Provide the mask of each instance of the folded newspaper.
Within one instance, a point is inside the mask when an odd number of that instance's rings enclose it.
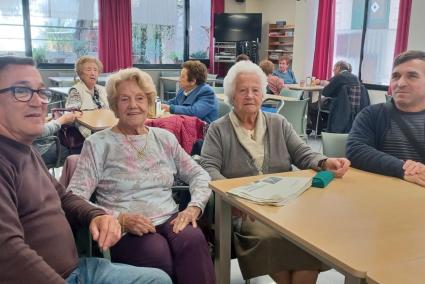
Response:
[[[290,177],[270,176],[249,184],[232,189],[228,193],[251,201],[260,204],[278,206],[282,206],[286,204],[290,201],[296,198],[312,185],[312,178],[306,177]]]

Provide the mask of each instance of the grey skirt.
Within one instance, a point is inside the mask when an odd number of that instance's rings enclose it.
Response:
[[[248,218],[243,221],[239,232],[234,232],[234,239],[235,251],[238,258],[239,265],[244,279],[249,279],[263,275],[269,275],[280,271],[309,270],[323,271],[330,269],[316,258],[311,255],[284,238],[279,234],[257,220],[253,222]]]

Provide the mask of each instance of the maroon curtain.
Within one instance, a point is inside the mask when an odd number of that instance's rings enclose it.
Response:
[[[317,24],[315,48],[313,65],[312,76],[321,79],[327,79],[331,77],[332,73],[334,40],[335,26],[335,0],[319,0],[319,7]]]
[[[412,3],[412,0],[400,0],[399,7],[398,20],[396,38],[395,44],[394,57],[403,52],[407,50],[408,39],[409,33],[410,19]]]
[[[132,66],[132,32],[131,9],[131,0],[99,0],[99,58],[102,62],[104,66],[104,72],[112,72]]]
[[[209,54],[210,58],[210,63],[209,72],[212,73],[214,68],[214,14],[217,14],[224,13],[224,0],[211,0],[211,18],[210,39],[210,50]]]

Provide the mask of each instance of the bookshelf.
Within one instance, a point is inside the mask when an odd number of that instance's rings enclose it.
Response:
[[[234,63],[236,59],[236,55],[237,51],[236,46],[236,42],[216,42],[215,45],[215,52],[214,61],[218,63]]]
[[[286,25],[282,26],[277,24],[269,24],[268,43],[268,59],[277,65],[279,56],[287,55],[292,58],[293,54],[294,32],[295,28],[294,25]]]

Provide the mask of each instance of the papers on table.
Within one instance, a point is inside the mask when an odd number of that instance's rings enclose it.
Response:
[[[250,184],[232,189],[228,193],[251,201],[257,203],[266,205],[281,206],[296,198],[308,188],[312,185],[312,179],[307,177],[287,177],[271,176],[262,179]]]

